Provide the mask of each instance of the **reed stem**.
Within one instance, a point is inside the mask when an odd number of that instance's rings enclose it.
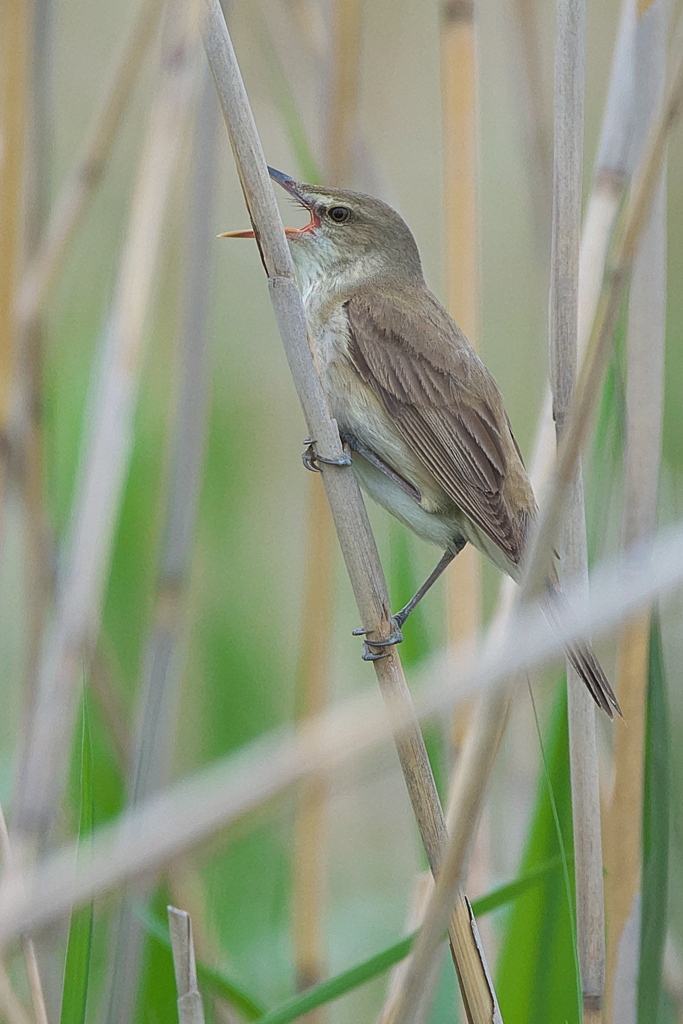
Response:
[[[627,346],[626,427],[622,537],[623,546],[650,541],[655,529],[661,452],[666,319],[667,238],[666,168],[661,168],[654,201],[636,254],[629,296]],[[616,736],[614,789],[608,820],[607,853],[608,878],[608,1003],[615,1008],[617,962],[626,928],[641,894],[643,774],[649,651],[650,615],[647,609],[621,633],[617,663],[619,699],[629,728],[620,730]],[[667,6],[664,0],[657,0],[637,15],[634,69],[635,121],[632,145],[641,151],[655,110],[659,107],[666,78]],[[624,1009],[624,992],[637,994],[637,964],[635,978],[619,978],[621,1013]],[[637,1002],[628,1011],[637,1016]]]
[[[341,458],[342,450],[338,430],[329,413],[326,397],[311,355],[302,300],[296,284],[293,265],[253,119],[223,15],[217,0],[209,0],[209,27],[205,44],[221,101],[242,187],[269,282],[271,299],[310,434],[316,439],[318,452],[326,458]],[[363,625],[370,637],[386,637],[390,631],[390,608],[386,583],[356,478],[342,467],[325,466],[323,481]],[[399,712],[403,715],[402,728],[395,733],[395,742],[414,811],[431,868],[436,874],[446,837],[445,824],[427,754],[397,651],[389,648],[387,657],[374,663],[378,682],[391,718]],[[495,998],[473,930],[473,924],[465,896],[459,895],[451,924],[451,938],[465,1004],[473,1024],[490,1023],[495,1011]]]

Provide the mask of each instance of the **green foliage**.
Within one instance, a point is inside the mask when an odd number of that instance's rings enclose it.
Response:
[[[555,871],[515,902],[505,928],[498,966],[496,984],[502,1015],[507,1024],[544,1024],[551,1021],[579,1024],[581,1011],[577,995],[577,977],[572,920],[573,908],[569,906],[564,873]],[[570,851],[572,847],[571,803],[566,702],[566,687],[562,685],[554,706],[544,745],[546,754],[547,774],[541,772],[536,803],[521,867],[521,875],[531,871],[561,853],[549,789],[551,785],[565,850]]]
[[[670,776],[671,748],[669,730],[668,696],[665,677],[660,621],[656,612],[652,618],[650,637],[649,672],[644,783],[643,830],[643,861],[640,962],[638,993],[638,1024],[649,1024],[658,1019],[658,1009],[661,1004],[663,963],[668,914],[668,874],[670,815]]]

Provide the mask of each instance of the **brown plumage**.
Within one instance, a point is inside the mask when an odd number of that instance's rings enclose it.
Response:
[[[383,202],[361,194],[301,184],[272,169],[270,174],[310,213],[310,222],[302,229],[286,229],[304,298],[313,351],[341,436],[353,451],[353,467],[362,485],[374,498],[421,537],[447,553],[414,600],[394,617],[398,628],[451,558],[469,541],[518,582],[528,532],[537,510],[533,493],[497,384],[450,316],[425,285],[415,239],[401,217]],[[611,717],[619,705],[600,665],[586,645],[575,645],[566,653],[598,705]],[[549,584],[548,613],[552,620],[558,615],[556,583]],[[251,232],[237,232],[236,236],[253,237]]]

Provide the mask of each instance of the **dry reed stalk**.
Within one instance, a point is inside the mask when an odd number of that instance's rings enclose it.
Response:
[[[154,37],[165,0],[140,0],[140,4],[116,59],[111,69],[101,105],[93,121],[81,154],[62,185],[37,251],[31,260],[21,283],[17,305],[17,316],[20,324],[30,324],[43,306],[46,296],[66,257],[70,245],[77,233],[88,206],[104,174],[141,65]]]
[[[629,296],[627,347],[626,426],[622,535],[624,547],[651,539],[656,527],[664,390],[664,360],[666,325],[666,280],[667,240],[666,167],[661,168],[656,194],[635,258]],[[642,808],[650,620],[647,610],[625,628],[620,639],[617,664],[618,694],[629,727],[618,731],[615,746],[615,775],[607,838],[608,974],[607,999],[616,1009],[617,987],[617,962],[627,923],[640,899],[642,860]],[[632,143],[636,151],[641,150],[655,110],[659,107],[666,80],[667,26],[667,0],[639,5],[635,49],[635,128]],[[635,975],[626,987],[633,999],[632,1014],[636,1019],[638,964],[636,956]]]
[[[311,474],[307,490],[307,541],[306,586],[299,679],[303,681],[299,714],[301,718],[317,715],[324,708],[330,665],[330,638],[333,620],[332,610],[335,575],[334,526],[325,493],[320,481]],[[304,989],[321,980],[324,974],[323,927],[325,880],[325,810],[328,786],[322,776],[303,784],[300,789],[295,830],[292,903],[294,958],[298,988]],[[354,178],[353,135],[356,124],[363,4],[362,0],[335,0],[331,11],[328,41],[329,70],[327,123],[325,127],[325,181],[340,187],[352,187]],[[320,1024],[327,1016],[325,1009],[321,1008],[304,1017],[312,1024]]]
[[[22,233],[29,83],[30,7],[26,2],[4,3],[0,14],[0,135],[2,142],[0,157],[0,275],[0,517],[3,509],[8,453],[8,428],[10,419],[11,387],[16,361],[17,328],[14,304],[24,256]]]
[[[472,345],[476,346],[478,331],[477,104],[475,14],[474,0],[445,0],[441,9],[441,76],[445,240],[446,305]],[[454,642],[475,638],[481,626],[481,555],[469,544],[451,567],[447,577],[447,637]]]
[[[176,348],[177,376],[176,402],[168,453],[169,471],[161,516],[164,523],[152,627],[145,646],[133,733],[133,749],[127,772],[129,805],[135,805],[168,783],[179,714],[179,686],[183,647],[187,626],[187,601],[207,425],[209,373],[206,330],[213,249],[212,225],[217,117],[213,85],[207,70],[200,101],[185,188],[187,210],[183,248],[182,299]],[[155,881],[150,877],[125,895],[119,905],[110,946],[110,977],[106,1020],[112,1024],[125,1024],[133,1019],[141,969],[144,929],[132,906],[147,901]]]
[[[197,979],[192,924],[189,914],[174,907],[170,906],[167,908],[177,990],[177,1000],[179,1024],[204,1024],[203,1004],[197,985]]]
[[[576,380],[578,328],[579,272],[585,88],[586,0],[558,0],[556,33],[554,160],[549,336],[550,341],[553,412],[559,445],[571,406]],[[605,960],[603,869],[595,705],[573,666],[567,661],[569,741],[576,897],[577,943],[584,1021],[597,1024],[602,1018]],[[582,474],[579,462],[566,497],[560,545],[562,574],[587,579],[588,562]]]
[[[48,1019],[45,1001],[36,952],[32,938],[25,934],[21,939],[22,951],[24,957],[31,994],[35,1020],[35,1024],[48,1024]],[[13,864],[11,842],[2,805],[0,805],[0,865],[5,872],[13,870]]]
[[[83,659],[86,663],[98,634],[102,604],[115,528],[132,447],[135,406],[146,332],[145,328],[160,248],[164,215],[190,88],[190,74],[185,38],[190,30],[189,5],[180,1],[170,41],[165,48],[159,86],[153,102],[116,287],[97,374],[93,377],[83,458],[78,473],[63,572],[44,639],[37,681],[35,706],[29,725],[24,757],[18,772],[16,803],[16,832],[23,840],[46,840],[60,803],[76,709],[78,671]]]
[[[377,1020],[377,1024],[393,1024],[396,1008],[401,998],[408,974],[410,956],[395,966],[391,972],[384,1004]],[[421,925],[429,893],[433,885],[432,876],[428,873],[421,873],[415,877],[407,918],[404,926],[406,934],[411,934]],[[435,957],[430,975],[426,982],[421,1006],[413,1024],[424,1024],[431,1005],[435,988],[437,984],[440,964],[439,957]]]
[[[614,260],[596,316],[596,321],[570,416],[565,422],[565,438],[559,451],[557,471],[533,541],[526,574],[522,587],[511,601],[503,594],[500,614],[491,632],[506,635],[504,620],[521,601],[538,592],[547,573],[551,547],[587,432],[590,417],[599,393],[618,311],[623,300],[637,243],[658,183],[669,131],[680,115],[683,98],[683,50],[679,50],[670,86],[661,105],[633,186],[620,237],[615,247]],[[418,942],[414,948],[410,982],[406,986],[406,997],[397,1020],[408,1022],[419,997],[420,985],[425,976],[433,950],[443,934],[444,917],[465,870],[471,837],[478,821],[486,783],[507,716],[512,689],[510,682],[503,680],[502,685],[485,697],[467,738],[456,774],[449,814],[451,839]],[[445,656],[439,669],[450,676],[455,667]]]
[[[578,363],[583,361],[595,318],[603,283],[608,254],[618,214],[633,168],[633,149],[630,144],[633,103],[633,53],[635,22],[635,0],[622,0],[620,20],[592,185],[586,206],[579,260]],[[556,440],[552,412],[552,396],[548,388],[539,420],[530,470],[530,474],[537,494],[541,493],[552,474],[556,452]]]
[[[298,988],[303,989],[322,980],[324,959],[323,921],[325,882],[325,810],[328,788],[325,776],[317,776],[303,783],[299,789],[294,838],[292,893],[292,921],[294,960]],[[333,527],[324,491],[317,479],[311,479],[307,489],[306,557],[304,610],[299,670],[298,676],[302,683],[298,719],[303,720],[321,713],[326,703],[326,685],[330,667],[329,642],[332,621],[333,541]],[[316,1010],[307,1016],[312,1022],[322,1017]]]
[[[241,76],[218,0],[209,0],[209,28],[205,44],[221,101],[245,198],[269,282],[271,300],[310,434],[324,458],[341,458],[342,449],[337,426],[330,417],[326,397],[312,358],[301,296],[297,287],[292,260]],[[355,477],[342,467],[325,466],[323,481],[363,625],[371,637],[387,636],[390,629],[390,609],[387,588],[366,511]],[[402,727],[394,735],[410,798],[431,868],[436,873],[446,838],[445,824],[420,727],[416,717],[397,651],[389,648],[387,657],[374,663],[376,675],[391,718],[402,712]],[[498,1011],[480,948],[473,936],[473,925],[465,896],[459,896],[452,919],[451,938],[466,1007],[473,1023],[490,1022]]]
[[[526,148],[528,173],[536,232],[540,245],[541,252],[545,253],[548,242],[551,204],[552,158],[552,128],[545,96],[547,92],[542,72],[537,22],[538,14],[534,0],[514,0],[513,13],[516,21],[520,47],[519,78],[523,83],[525,94],[524,100],[527,109]]]
[[[77,842],[69,842],[36,866],[23,863],[19,871],[0,880],[0,950],[17,935],[33,930],[133,877],[155,870],[199,845],[220,830],[312,773],[336,771],[384,741],[392,728],[412,722],[415,711],[396,706],[391,722],[371,691],[332,708],[293,734],[277,730],[172,786],[124,814],[119,820],[95,830],[91,844],[79,853]],[[662,600],[683,585],[683,527],[664,529],[651,546],[646,570],[636,576],[632,569],[644,561],[638,548],[595,572],[587,607],[577,606],[576,616],[552,629],[540,609],[529,605],[501,635],[492,630],[481,650],[448,655],[447,675],[433,678],[418,699],[417,712],[424,718],[442,713],[476,693],[488,691],[512,677],[549,665],[558,659],[566,645],[589,635],[603,636],[656,599]],[[450,902],[437,902],[437,908],[447,916]],[[574,589],[568,586],[566,598],[573,607]],[[459,784],[462,794],[467,797],[467,786]],[[446,875],[448,859],[438,877]],[[486,725],[486,720],[478,715],[477,722]],[[427,918],[435,905],[430,901]]]

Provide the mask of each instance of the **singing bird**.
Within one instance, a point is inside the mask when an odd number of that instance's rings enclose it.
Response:
[[[393,634],[383,642],[366,643],[364,656],[368,661],[383,656],[381,648],[402,641],[401,627],[414,607],[468,541],[519,583],[526,540],[537,512],[533,491],[498,386],[451,317],[425,284],[417,245],[405,221],[386,203],[365,194],[301,183],[269,167],[269,174],[310,214],[305,227],[285,229],[304,301],[312,348],[334,418],[360,484],[381,505],[424,540],[445,551],[437,566],[410,602],[392,618]],[[567,654],[597,704],[611,717],[620,708],[607,678],[589,647],[582,644],[569,647]],[[307,468],[316,469],[319,458],[311,445],[303,455]],[[253,231],[237,231],[222,237],[254,237]],[[550,602],[557,583],[549,583]]]

